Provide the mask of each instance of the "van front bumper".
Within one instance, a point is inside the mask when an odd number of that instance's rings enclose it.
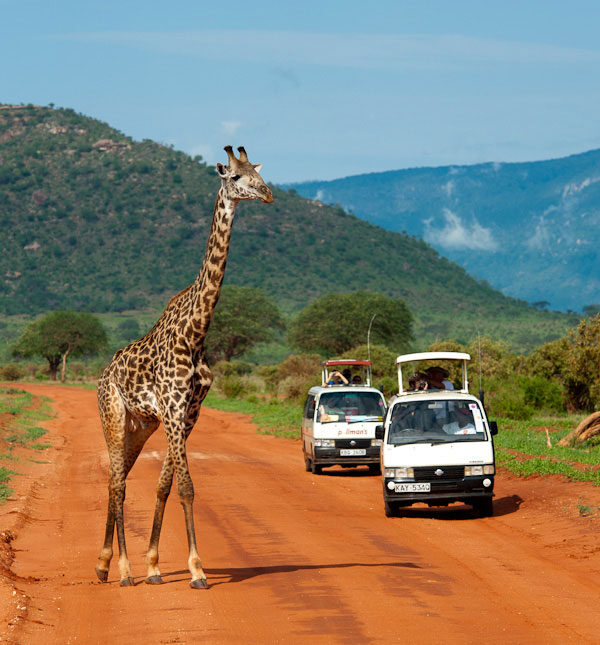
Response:
[[[345,455],[340,452],[346,448],[340,448],[336,446],[335,448],[330,448],[314,447],[314,455],[313,460],[316,465],[355,465],[379,463],[380,459],[380,446],[366,446],[364,455]]]
[[[444,505],[454,501],[467,501],[477,497],[493,497],[494,475],[477,476],[465,477],[459,480],[445,480],[439,481],[429,480],[430,492],[396,492],[388,488],[388,482],[408,484],[416,482],[400,481],[384,477],[383,488],[383,494],[385,502],[391,502],[401,505],[409,505],[420,502],[426,503],[431,505],[437,502]],[[487,479],[491,481],[490,486],[484,486],[483,481]],[[424,483],[421,479],[418,483]]]

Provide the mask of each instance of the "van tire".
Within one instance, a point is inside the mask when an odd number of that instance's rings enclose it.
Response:
[[[321,474],[322,472],[322,465],[318,465],[313,462],[315,461],[312,461],[311,464],[311,472],[314,474]]]
[[[311,472],[312,467],[312,463],[310,459],[311,458],[305,457],[305,468],[306,472]]]
[[[493,516],[494,512],[493,505],[493,501],[492,497],[487,497],[483,498],[474,499],[472,503],[474,509],[478,516],[483,517],[489,517]]]
[[[370,474],[375,475],[381,475],[381,469],[380,464],[369,464],[368,466],[369,472]]]
[[[384,504],[384,512],[386,517],[395,517],[397,516],[398,508],[396,504],[392,502],[389,502],[385,501]]]

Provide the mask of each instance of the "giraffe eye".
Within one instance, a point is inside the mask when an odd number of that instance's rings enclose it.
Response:
[[[235,175],[230,178],[234,181],[238,181],[240,179],[240,175]]]

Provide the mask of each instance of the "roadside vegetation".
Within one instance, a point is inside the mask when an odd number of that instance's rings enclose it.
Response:
[[[19,464],[23,456],[18,457],[14,454],[16,447],[22,447],[37,452],[47,449],[50,445],[42,439],[47,431],[37,424],[51,418],[52,414],[47,400],[40,397],[36,397],[20,389],[5,387],[0,387],[0,501],[5,501],[13,491],[10,487],[11,479],[18,474]],[[32,452],[30,459],[39,459],[36,454]]]

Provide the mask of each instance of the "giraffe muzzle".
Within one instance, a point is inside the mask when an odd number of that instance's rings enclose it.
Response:
[[[271,203],[275,200],[270,190],[266,187],[261,187],[260,191],[262,194],[261,198],[260,198],[263,203]]]

